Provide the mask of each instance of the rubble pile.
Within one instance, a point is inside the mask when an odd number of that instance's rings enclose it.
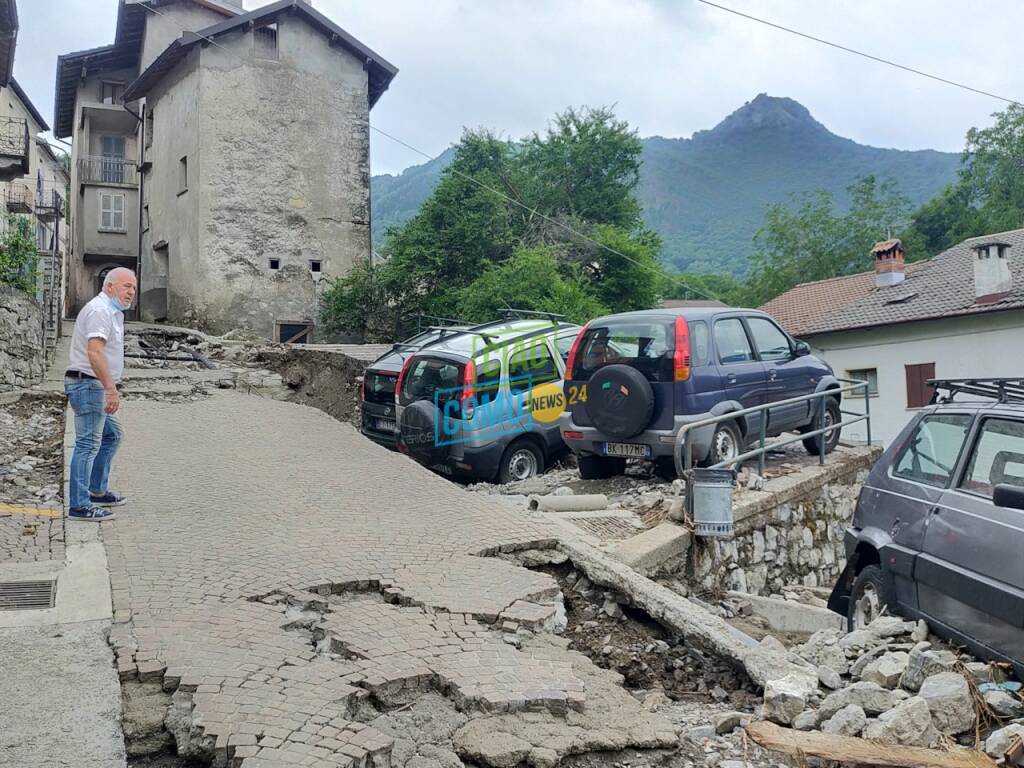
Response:
[[[62,451],[64,428],[62,397],[22,397],[12,405],[0,406],[0,501],[19,504],[61,505],[63,462]]]
[[[834,629],[819,630],[806,641],[788,651],[786,658],[801,670],[769,681],[765,686],[761,717],[798,730],[818,730],[830,734],[859,737],[891,744],[935,748],[957,741],[965,745],[976,745],[978,738],[987,736],[984,746],[991,756],[1001,758],[1010,733],[1024,732],[1024,704],[1019,697],[1020,683],[1010,681],[1005,665],[981,663],[930,640],[927,624],[883,615],[866,627],[846,634]],[[779,642],[768,636],[761,644],[775,645]]]

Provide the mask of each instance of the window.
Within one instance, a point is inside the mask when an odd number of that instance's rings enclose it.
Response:
[[[730,318],[714,322],[714,329],[715,342],[718,350],[719,363],[728,364],[742,363],[753,361],[754,355],[740,318]]]
[[[269,24],[257,27],[253,30],[254,52],[254,57],[259,59],[272,60],[278,60],[278,25],[274,23]]]
[[[755,317],[748,317],[747,320],[755,345],[762,360],[769,361],[789,360],[792,355],[789,339],[780,329],[771,322],[763,318]]]
[[[320,273],[322,270],[322,260],[310,260],[310,271],[313,273]]]
[[[125,87],[124,83],[114,82],[103,82],[101,85],[101,103],[111,105],[121,105]]]
[[[499,359],[492,359],[482,362],[476,369],[476,374],[475,393],[479,401],[488,400],[493,400],[500,385],[501,377],[501,364]]]
[[[588,328],[580,344],[572,378],[588,381],[597,370],[608,365],[619,364],[627,365],[641,372],[649,381],[672,381],[674,372],[671,352],[674,334],[674,323],[670,321],[613,323],[606,326]]]
[[[101,136],[101,177],[103,182],[110,183],[125,183],[125,136]]]
[[[868,393],[873,396],[878,394],[877,368],[869,368],[867,369],[859,369],[847,370],[847,378],[852,380],[866,382],[868,383]],[[863,390],[859,389],[851,392],[851,396],[863,396]]]
[[[709,359],[709,336],[708,327],[706,323],[702,321],[688,323],[690,346],[690,363],[691,367],[698,367],[706,365]]]
[[[577,337],[577,335],[567,335],[558,338],[556,343],[559,354],[564,362],[566,362]]]
[[[907,396],[907,408],[914,408],[924,407],[930,403],[933,392],[932,388],[927,385],[927,380],[935,378],[935,363],[905,365]]]
[[[921,420],[903,448],[894,471],[896,476],[944,488],[951,477],[971,422],[971,416],[964,414],[944,414],[928,416]]]
[[[188,191],[188,159],[186,155],[179,160],[179,195]]]
[[[514,394],[528,391],[532,388],[559,378],[556,365],[545,342],[541,339],[537,339],[525,347],[513,346],[508,358],[509,390]]]
[[[280,269],[280,259],[276,258],[269,258],[269,270],[276,270]]]
[[[100,215],[99,230],[121,232],[126,231],[125,226],[124,206],[125,198],[124,194],[100,193]]]
[[[995,418],[984,420],[967,469],[960,485],[964,490],[991,498],[995,485],[1006,484],[1024,487],[1024,422]]]

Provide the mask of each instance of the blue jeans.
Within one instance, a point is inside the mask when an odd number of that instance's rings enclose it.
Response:
[[[116,416],[104,414],[104,392],[101,382],[95,379],[65,377],[65,390],[75,417],[75,445],[70,466],[69,489],[69,507],[74,508],[90,506],[89,491],[100,496],[107,492],[111,463],[123,436],[121,425]]]

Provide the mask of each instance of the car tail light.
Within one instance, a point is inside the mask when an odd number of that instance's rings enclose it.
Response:
[[[578,431],[565,431],[562,436],[566,439],[583,440],[583,433]]]
[[[474,383],[475,385],[475,363],[471,360],[465,364],[463,370],[460,391],[457,398],[462,408],[463,418],[472,418],[474,413],[474,408],[473,399],[475,396]]]
[[[675,318],[675,335],[673,360],[674,376],[674,381],[687,381],[690,376],[690,366],[691,360],[688,324],[684,318],[680,316]]]
[[[583,338],[590,326],[589,321],[583,328],[575,339],[571,348],[566,362],[565,379],[571,379],[573,375],[577,352]]]
[[[401,394],[401,390],[405,376],[414,359],[414,356],[410,356],[404,363],[401,370],[396,383],[396,396],[395,394],[396,403],[400,402]]]

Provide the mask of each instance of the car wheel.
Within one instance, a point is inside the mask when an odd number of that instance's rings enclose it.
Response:
[[[528,440],[519,440],[508,446],[502,457],[498,474],[498,482],[502,484],[529,479],[542,473],[544,469],[544,461],[542,452],[535,444]]]
[[[821,435],[816,435],[802,441],[805,448],[811,455],[818,455],[820,451],[820,441],[824,439],[825,443],[825,454],[831,453],[838,444],[841,434],[841,428],[837,428]],[[824,427],[827,428],[842,421],[842,416],[839,404],[835,398],[830,397],[825,399]],[[805,428],[809,430],[819,429],[818,415],[815,415],[813,422]]]
[[[625,459],[587,455],[577,455],[577,462],[578,468],[581,479],[589,480],[594,479],[606,479],[623,473],[625,466]]]
[[[864,628],[883,613],[884,609],[893,604],[889,585],[879,565],[868,565],[859,573],[854,581],[849,598],[847,620],[849,631]]]
[[[740,432],[734,421],[720,422],[714,432],[711,443],[711,447],[708,455],[699,465],[703,467],[709,467],[724,461],[733,459],[741,453],[742,439]]]

